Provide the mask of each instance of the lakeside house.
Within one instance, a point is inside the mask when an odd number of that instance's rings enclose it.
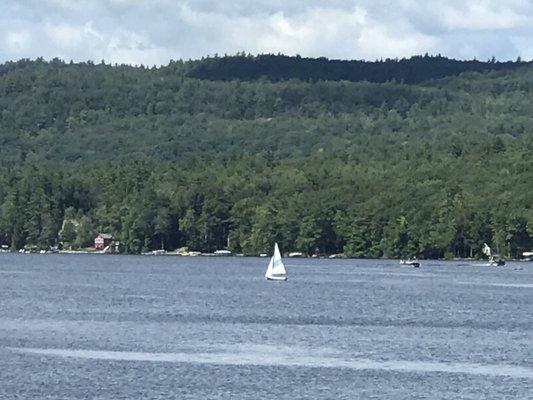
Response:
[[[97,250],[103,250],[112,243],[114,237],[110,234],[100,233],[94,240],[94,249]]]

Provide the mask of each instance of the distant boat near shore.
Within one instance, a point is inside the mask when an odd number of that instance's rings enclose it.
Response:
[[[299,258],[304,256],[305,255],[301,252],[292,252],[288,254],[288,257],[295,258]],[[276,245],[277,247],[277,244]]]
[[[215,256],[231,256],[234,254],[231,251],[227,250],[216,250],[214,253]]]
[[[415,268],[419,268],[420,266],[420,262],[419,262],[415,259],[405,259],[407,260],[401,259],[400,261],[400,265],[404,265],[411,266]]]

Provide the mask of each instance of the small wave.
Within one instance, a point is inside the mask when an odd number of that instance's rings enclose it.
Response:
[[[526,288],[533,288],[533,284],[529,284],[507,283],[494,283],[489,285],[492,286],[509,287]]]
[[[84,323],[128,323],[143,324],[152,323],[227,324],[296,326],[301,327],[305,326],[344,327],[373,327],[389,329],[404,328],[456,329],[503,331],[531,331],[531,321],[469,319],[465,318],[457,319],[434,319],[429,315],[425,318],[376,318],[329,316],[320,315],[296,316],[277,316],[257,314],[251,315],[221,315],[217,314],[203,315],[184,313],[169,313],[157,312],[141,314],[133,312],[120,312],[102,311],[100,312],[69,312],[58,320],[56,314],[43,314],[41,319],[0,318],[0,326],[25,326],[29,329],[44,322],[53,326],[70,322]]]
[[[347,359],[323,356],[314,356],[309,354],[292,354],[288,352],[280,352],[273,348],[269,351],[255,351],[245,352],[241,351],[184,353],[163,353],[87,350],[80,350],[45,348],[8,348],[11,350],[21,353],[45,356],[68,357],[82,359],[118,361],[185,363],[228,365],[240,366],[245,365],[295,367],[330,368],[336,368],[358,370],[377,370],[403,372],[428,373],[445,373],[479,375],[533,379],[533,369],[529,368],[505,364],[486,364],[451,362],[405,361],[398,360],[382,361],[367,359]]]
[[[0,271],[0,274],[28,274],[32,272],[28,271],[14,271],[2,270],[4,271]]]
[[[501,287],[522,288],[533,288],[533,284],[529,283],[501,283],[481,282],[461,281],[457,281],[456,284],[467,285],[484,286]]]

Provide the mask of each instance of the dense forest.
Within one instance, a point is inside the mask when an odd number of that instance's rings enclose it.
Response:
[[[523,251],[533,249],[533,199],[530,188],[533,178],[533,67],[523,62],[462,62],[439,57],[418,57],[369,63],[279,56],[236,56],[173,62],[158,68],[36,60],[24,60],[0,64],[0,243],[12,248],[62,246],[66,248],[88,248],[97,233],[109,233],[122,243],[123,252],[134,253],[159,248],[163,242],[166,249],[182,247],[209,252],[224,248],[243,254],[268,253],[276,240],[284,251],[342,253],[351,257],[479,257],[484,241],[506,256],[518,257]]]
[[[297,79],[307,81],[338,81],[342,80],[355,82],[362,81],[381,83],[392,81],[408,83],[420,83],[427,80],[441,78],[467,72],[481,72],[495,70],[507,70],[529,64],[518,59],[514,62],[497,62],[494,58],[486,62],[475,60],[455,60],[440,56],[415,56],[408,59],[393,59],[379,60],[372,62],[357,60],[332,60],[325,58],[307,58],[265,54],[256,56],[242,54],[232,56],[216,57],[209,57],[196,62],[191,62],[188,76],[202,79],[217,80],[257,80],[261,78],[276,81],[291,79]]]

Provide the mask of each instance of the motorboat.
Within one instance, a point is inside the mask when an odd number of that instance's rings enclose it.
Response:
[[[420,263],[418,260],[414,259],[405,259],[407,260],[401,259],[400,262],[401,265],[406,265],[411,266],[415,268],[419,268],[420,267]]]

